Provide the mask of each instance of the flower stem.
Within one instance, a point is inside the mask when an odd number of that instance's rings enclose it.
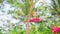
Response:
[[[29,21],[31,14],[33,6],[33,4],[32,0],[30,2],[30,8],[27,18],[28,16],[28,20],[26,24],[26,34],[29,34]]]

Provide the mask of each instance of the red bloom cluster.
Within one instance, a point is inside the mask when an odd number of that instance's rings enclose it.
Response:
[[[56,33],[60,31],[60,27],[58,26],[53,26],[52,29],[53,33],[56,34],[58,34]]]
[[[28,21],[30,22],[37,22],[42,21],[38,18],[33,18]]]

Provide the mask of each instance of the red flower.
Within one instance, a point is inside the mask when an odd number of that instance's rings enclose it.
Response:
[[[39,22],[41,20],[38,18],[33,18],[28,21],[30,22]]]
[[[60,27],[56,26],[53,26],[52,29],[53,33],[56,34],[58,34],[56,33],[60,31]]]
[[[54,32],[58,32],[58,28],[54,26],[53,28],[52,26],[52,31]]]

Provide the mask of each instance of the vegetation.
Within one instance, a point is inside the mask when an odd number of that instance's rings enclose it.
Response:
[[[4,6],[5,5],[4,2],[6,2],[6,4],[10,5],[10,9],[7,11],[7,13],[6,13],[7,15],[12,15],[12,19],[19,20],[19,22],[18,23],[12,23],[12,22],[11,23],[9,19],[7,21],[8,22],[8,26],[5,25],[4,26],[8,27],[8,32],[9,34],[54,34],[51,28],[52,26],[60,26],[60,23],[59,23],[60,22],[60,0],[51,0],[52,2],[51,6],[48,6],[47,4],[45,4],[45,2],[39,2],[38,6],[35,5],[38,3],[39,0],[0,0],[0,3],[1,5],[0,5],[1,8],[0,9],[2,13],[5,13],[6,11],[5,10],[8,10],[6,9],[4,10],[3,8],[4,8]],[[14,8],[14,10],[11,10],[11,7],[13,7]],[[3,32],[1,32],[1,30],[0,30],[0,34],[2,34]],[[22,23],[23,23],[23,26]],[[4,33],[7,34],[7,33]],[[12,27],[10,28],[10,27]],[[41,5],[40,5],[41,4]],[[51,6],[52,6],[52,7]],[[2,14],[3,15],[3,14]],[[3,29],[2,29],[3,30]],[[6,32],[6,31],[5,31]]]

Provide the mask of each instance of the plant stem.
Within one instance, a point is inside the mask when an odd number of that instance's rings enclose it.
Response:
[[[26,34],[29,34],[29,19],[30,19],[33,6],[32,0],[30,2],[30,8],[27,18],[28,16],[28,20],[26,24]]]

